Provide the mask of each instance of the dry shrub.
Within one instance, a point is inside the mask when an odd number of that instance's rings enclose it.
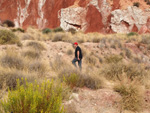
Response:
[[[146,44],[150,44],[150,36],[143,36],[141,42],[141,43]]]
[[[122,57],[119,55],[109,55],[111,56],[107,56],[105,59],[105,62],[108,63],[117,63],[121,61],[122,61]]]
[[[50,66],[53,71],[60,71],[62,67],[64,67],[66,64],[60,56],[56,56],[53,61],[50,61]]]
[[[29,47],[31,47],[35,49],[36,50],[41,51],[46,50],[45,45],[44,47],[43,43],[36,41],[30,41],[32,42],[28,42],[26,46]]]
[[[18,69],[14,69],[6,68],[8,69],[0,67],[0,88],[6,87],[7,88],[15,88],[17,84],[17,81],[15,80],[20,79],[21,81],[22,77],[24,80],[26,77],[27,81],[32,82],[33,82],[35,77],[34,74],[30,73],[30,74],[26,72],[17,70]],[[23,84],[22,82],[21,84]]]
[[[74,87],[84,87],[84,86],[88,88],[95,89],[101,88],[101,84],[102,82],[99,78],[95,76],[91,76],[87,74],[82,73],[79,71],[75,69],[66,68],[62,70],[59,74],[59,78],[67,84],[73,88]]]
[[[85,61],[86,63],[91,65],[95,65],[97,61],[97,58],[93,55],[89,54],[85,56]]]
[[[36,72],[38,76],[41,76],[39,77],[44,76],[45,76],[46,72],[48,72],[48,66],[46,62],[44,62],[37,60],[39,61],[35,60],[30,63],[29,64],[28,68],[29,72]]]
[[[33,38],[32,36],[28,34],[24,34],[21,38],[23,40],[34,40],[34,36]]]
[[[16,52],[18,51],[14,51],[10,49],[9,51],[9,49],[5,51],[7,52],[0,57],[0,62],[2,66],[11,68],[22,69],[24,68],[24,59],[17,53]]]
[[[135,80],[131,82],[132,81],[126,78],[123,78],[121,82],[114,87],[114,90],[119,93],[122,97],[121,106],[122,104],[122,109],[124,110],[128,110],[136,112],[142,110],[142,109],[144,102],[144,98],[142,97],[144,97],[143,93],[144,95],[143,91],[144,92],[139,84],[140,83],[135,82],[137,81],[135,78]],[[125,76],[127,75],[122,75]]]
[[[127,57],[127,58],[131,59],[132,57],[132,53],[130,49],[126,48],[124,48],[125,54]]]
[[[94,43],[99,43],[101,39],[98,37],[94,37],[93,40]]]
[[[14,44],[19,42],[19,38],[11,31],[7,30],[0,30],[0,44]]]
[[[66,42],[70,42],[70,37],[65,33],[58,32],[60,33],[56,33],[54,37],[52,38],[52,42],[62,41]]]
[[[136,78],[142,82],[143,78],[147,76],[148,74],[145,69],[142,65],[133,63],[127,64],[126,64],[122,62],[117,62],[119,63],[114,63],[104,64],[102,69],[101,70],[101,74],[105,76],[107,79],[116,80],[120,80],[122,76],[122,73],[126,73],[127,76],[132,80],[134,80]]]
[[[21,54],[25,57],[35,59],[39,59],[42,53],[38,51],[34,50],[28,50],[24,52]]]
[[[73,54],[73,50],[72,49],[68,49],[67,51],[67,55],[72,55]]]

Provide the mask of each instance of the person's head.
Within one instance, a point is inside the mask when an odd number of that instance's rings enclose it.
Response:
[[[78,45],[78,44],[76,41],[73,45],[75,49]]]

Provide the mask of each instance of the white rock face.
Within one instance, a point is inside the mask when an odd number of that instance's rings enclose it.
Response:
[[[27,9],[28,11],[28,8],[30,4],[31,0],[25,0],[25,4],[26,4],[24,8],[22,8],[20,2],[17,1],[18,8],[17,17],[18,18],[14,19],[15,26],[18,27],[22,27],[23,22],[24,22],[29,15]]]
[[[71,7],[69,8],[65,8],[60,10],[58,18],[59,16],[60,20],[61,25],[60,23],[60,25],[63,29],[67,31],[69,28],[73,28],[77,30],[81,29],[83,31],[85,30],[87,25],[86,20],[85,16],[86,17],[87,10],[86,8],[78,7],[73,8],[75,7]]]
[[[111,27],[114,32],[121,33],[126,33],[131,32],[133,25],[135,24],[139,30],[143,25],[145,25],[147,22],[148,16],[150,16],[150,11],[149,13],[145,13],[145,12],[138,8],[133,6],[131,8],[131,6],[129,7],[125,10],[119,10],[121,9],[116,10],[111,13],[112,14],[111,23]],[[124,22],[128,24],[128,26],[124,25],[123,21]]]
[[[38,14],[40,17],[41,18],[37,18],[37,22],[38,28],[44,28],[47,21],[48,20],[44,19],[44,11],[42,9],[46,1],[47,0],[39,0],[38,7]]]

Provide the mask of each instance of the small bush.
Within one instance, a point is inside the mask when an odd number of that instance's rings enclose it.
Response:
[[[57,56],[53,59],[55,60],[50,62],[50,67],[51,65],[52,70],[57,71],[61,71],[59,70],[63,67],[65,67],[65,63],[61,57],[59,56]]]
[[[16,88],[17,82],[16,80],[18,79],[21,80],[22,78],[26,78],[28,80],[26,81],[33,82],[35,77],[30,72],[30,76],[29,74],[22,71],[21,71],[14,69],[6,68],[8,69],[0,67],[1,70],[0,75],[0,89],[5,87],[7,89],[8,88],[12,89],[10,88]],[[20,82],[20,84],[22,84],[25,82]]]
[[[1,24],[3,25],[7,25],[7,27],[15,27],[14,21],[13,23],[11,20],[6,20]]]
[[[70,28],[69,27],[68,32],[71,32],[73,35],[76,34],[76,29],[72,28]]]
[[[148,37],[144,37],[143,35],[141,42],[141,43],[146,44],[150,44],[150,36]]]
[[[128,36],[130,37],[131,36],[137,35],[135,36],[139,35],[135,32],[131,32],[126,35]]]
[[[23,33],[25,32],[25,30],[21,28],[16,28],[18,29],[12,29],[12,33],[13,32],[19,31]]]
[[[34,40],[34,36],[33,38],[32,36],[28,34],[24,34],[21,38],[23,40]]]
[[[72,49],[68,49],[67,51],[67,55],[72,55],[73,54],[73,50]]]
[[[94,43],[98,43],[102,40],[98,37],[94,37],[93,40]]]
[[[101,74],[105,76],[107,79],[114,80],[120,80],[122,76],[123,73],[125,73],[129,79],[130,78],[131,80],[135,80],[133,79],[136,78],[142,82],[143,78],[148,75],[148,74],[145,69],[144,67],[139,64],[133,64],[135,63],[129,64],[125,64],[122,62],[118,62],[120,63],[112,63],[103,65],[103,67],[101,71]]]
[[[126,48],[124,50],[125,52],[125,56],[126,54],[127,58],[131,59],[132,57],[132,53],[130,49]]]
[[[38,52],[40,51],[33,50],[29,50],[24,52],[21,54],[25,57],[26,57],[34,59],[39,59],[42,53]]]
[[[52,31],[57,32],[64,32],[64,30],[60,27],[56,28]]]
[[[139,2],[135,2],[134,1],[133,6],[139,7],[140,5],[140,3]]]
[[[0,30],[0,44],[14,44],[19,42],[19,38],[12,32],[7,30]]]
[[[115,91],[119,93],[122,97],[122,107],[124,110],[128,110],[136,112],[141,110],[143,105],[143,99],[144,101],[143,96],[139,87],[137,84],[129,83],[122,83],[118,85],[114,88]]]
[[[95,65],[97,61],[97,58],[95,56],[91,55],[86,55],[85,58],[86,63],[93,65]]]
[[[38,85],[37,83],[34,84],[26,82],[26,85],[24,86],[19,84],[19,80],[17,84],[17,89],[13,91],[9,91],[8,94],[8,99],[6,100],[1,101],[1,105],[3,109],[5,112],[22,113],[63,113],[64,111],[62,104],[62,87],[60,86],[54,86],[54,85],[53,81],[49,82],[50,81],[44,82],[43,81],[42,85]]]
[[[35,49],[35,50],[42,51],[46,49],[43,44],[37,41],[32,41],[26,44],[28,45],[25,46],[30,47],[31,47]]]
[[[98,89],[101,88],[101,83],[102,83],[100,79],[96,77],[88,75],[86,75],[78,71],[73,69],[69,69],[65,68],[65,69],[61,71],[59,75],[60,79],[73,88],[74,87],[84,87],[84,86],[88,88],[94,89]]]
[[[24,62],[23,58],[18,55],[19,54],[13,53],[16,51],[7,50],[9,51],[5,51],[7,52],[2,56],[1,55],[0,62],[2,66],[11,68],[22,69],[24,68]]]
[[[122,61],[122,57],[118,55],[109,55],[111,56],[107,56],[105,59],[105,62],[108,63],[117,63],[121,61]]]
[[[48,28],[46,28],[42,30],[43,35],[44,34],[47,34],[51,32],[53,32]]]
[[[37,61],[33,61],[29,64],[28,69],[30,72],[38,72],[36,73],[40,76],[45,76],[45,72],[46,74],[48,67],[47,69],[47,65],[43,62],[39,61],[35,60]]]

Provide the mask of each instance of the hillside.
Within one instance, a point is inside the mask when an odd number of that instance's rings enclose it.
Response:
[[[0,105],[0,112],[12,112],[19,113],[22,111],[26,112],[29,110],[36,110],[32,113],[38,113],[35,111],[46,112],[47,109],[49,112],[56,113],[52,110],[57,110],[57,113],[61,113],[61,106],[64,106],[65,111],[68,113],[116,113],[150,113],[150,75],[149,77],[150,69],[150,38],[149,34],[141,34],[141,35],[132,32],[128,34],[116,34],[106,35],[95,33],[89,33],[85,34],[81,32],[64,32],[57,29],[46,34],[40,30],[30,26],[25,32],[21,32],[21,30],[12,30],[13,28],[8,28],[0,27],[0,98],[2,103],[4,100],[11,99]],[[83,67],[81,72],[73,66],[71,62],[74,57],[74,49],[72,45],[75,41],[79,42],[79,46],[81,47],[83,55]],[[49,82],[44,85],[44,94],[43,91],[43,82],[48,80],[49,80],[54,82],[49,86]],[[19,83],[25,86],[19,86],[16,80],[24,80],[26,77],[26,82],[23,81]],[[31,85],[27,86],[27,81]],[[49,90],[49,87],[55,90]],[[18,98],[18,102],[14,100]],[[59,95],[60,91],[63,94]],[[49,96],[51,95],[55,95],[54,97]],[[53,104],[48,103],[53,101]],[[47,100],[40,100],[41,98]],[[54,83],[53,87],[50,86]],[[8,87],[10,90],[8,93]]]
[[[113,33],[128,33],[134,31],[132,32],[146,33],[150,33],[150,5],[149,0],[35,0],[37,1],[31,0],[1,0],[0,3],[0,22],[3,22],[2,23],[6,20],[10,20],[14,22],[16,27],[22,27],[26,29],[30,26],[35,26],[40,29],[47,28],[56,28],[61,26],[64,30],[68,30],[69,28],[73,28],[77,30],[80,30],[87,33],[92,32],[99,32],[104,34]]]

